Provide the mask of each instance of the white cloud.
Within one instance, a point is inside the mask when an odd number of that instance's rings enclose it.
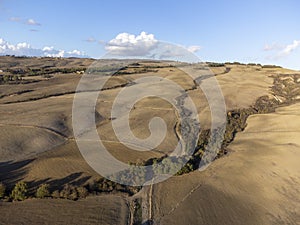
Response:
[[[280,54],[283,55],[288,55],[300,46],[300,40],[294,40],[292,44],[287,45],[281,52]]]
[[[21,18],[17,17],[12,17],[8,19],[11,21],[16,22],[20,22],[21,20]]]
[[[187,50],[193,53],[194,53],[198,52],[201,48],[201,46],[195,45],[187,47]]]
[[[26,22],[27,25],[40,26],[41,24],[37,22],[33,19],[28,19]]]
[[[23,23],[29,25],[36,26],[40,26],[42,25],[33,19],[30,19],[24,20],[19,17],[10,17],[9,20],[13,22]]]
[[[300,40],[294,40],[292,44],[289,44],[285,46],[274,43],[270,45],[265,45],[264,50],[265,51],[271,51],[275,53],[272,55],[268,55],[267,54],[266,59],[271,60],[277,60],[288,56],[300,46]]]
[[[41,50],[44,51],[51,51],[55,48],[53,46],[49,47],[50,46],[46,46]]]
[[[92,37],[85,39],[84,41],[91,43],[97,42],[96,41],[96,39]]]
[[[276,43],[271,43],[273,44],[266,44],[263,49],[265,51],[282,50],[283,48],[284,47]]]
[[[78,50],[67,51],[63,50],[57,50],[52,46],[46,46],[40,49],[31,47],[31,45],[25,42],[19,43],[15,45],[11,44],[3,39],[1,37],[0,40],[0,55],[7,55],[26,56],[30,56],[51,57],[88,57],[85,53]]]
[[[13,17],[9,18],[10,21],[15,22],[16,22],[32,26],[41,26],[41,24],[33,19],[29,18],[30,19],[25,20],[19,17]],[[34,29],[31,29],[29,30],[34,32],[39,30]]]
[[[193,54],[197,51],[200,50],[200,46],[193,46],[185,47],[180,45],[176,45],[164,42],[157,40],[153,34],[149,34],[145,32],[142,32],[138,35],[126,33],[119,33],[116,37],[105,44],[105,49],[108,53],[103,57],[108,58],[137,58],[163,60],[170,60],[188,62],[198,62],[199,58]]]
[[[153,34],[148,34],[145,32],[141,32],[140,34],[136,36],[132,34],[126,33],[121,33],[119,34],[113,39],[106,44],[105,48],[111,55],[128,56],[147,56],[150,52],[152,50],[155,48],[158,42],[155,38]]]

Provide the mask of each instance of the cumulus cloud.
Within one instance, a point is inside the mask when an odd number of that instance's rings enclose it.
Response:
[[[28,19],[27,21],[26,19],[26,24],[29,25],[36,26],[40,26],[41,24],[37,22],[33,19]]]
[[[140,34],[136,36],[132,34],[126,33],[122,33],[118,34],[115,38],[111,40],[106,44],[105,48],[111,55],[128,56],[147,56],[151,50],[153,50],[156,46],[158,42],[155,38],[153,34],[148,34],[145,32],[141,32]]]
[[[200,60],[193,53],[200,50],[200,46],[193,45],[195,46],[186,47],[178,45],[171,44],[157,40],[153,34],[149,34],[145,32],[142,32],[138,35],[126,33],[121,33],[111,40],[105,44],[105,49],[108,53],[103,57],[108,58],[134,58],[164,60],[169,60],[189,62],[195,62]]]
[[[85,53],[78,50],[67,51],[65,50],[57,50],[52,46],[46,46],[40,49],[36,48],[34,48],[29,44],[25,42],[19,43],[15,45],[11,44],[3,39],[1,37],[0,39],[0,55],[9,55],[24,56],[28,56],[49,57],[88,57]]]
[[[193,45],[188,47],[187,46],[187,50],[193,53],[194,53],[198,52],[201,48],[202,47],[197,45]]]

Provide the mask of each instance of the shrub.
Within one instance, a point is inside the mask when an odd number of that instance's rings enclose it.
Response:
[[[74,200],[78,199],[78,194],[76,188],[73,186],[68,184],[66,185],[65,185],[63,189],[60,193],[60,197],[63,198],[67,199]]]
[[[86,198],[88,195],[88,190],[84,187],[79,187],[77,188],[76,188],[79,198]]]
[[[73,189],[71,193],[68,198],[69,199],[74,201],[78,199],[78,194],[76,190],[77,189]]]
[[[4,198],[5,194],[6,188],[4,184],[0,183],[0,199]]]
[[[271,68],[283,68],[281,66],[271,65],[263,65],[262,68],[268,68],[266,69]]]
[[[63,190],[61,190],[60,195],[61,198],[66,198],[66,199],[70,196],[71,192],[71,186],[67,184],[67,185],[64,186]]]
[[[211,67],[223,67],[226,65],[224,63],[220,63],[208,62],[208,66]]]
[[[27,189],[27,184],[23,181],[21,181],[17,183],[12,191],[11,196],[11,198],[15,201],[22,201],[26,199],[27,198],[27,194],[28,190]]]
[[[57,190],[55,190],[52,194],[51,196],[54,198],[60,198],[60,192]]]
[[[90,181],[87,186],[87,187],[89,191],[89,192],[94,193],[92,192],[97,192],[98,190],[97,181],[93,181],[95,180],[91,181]]]
[[[47,184],[43,184],[37,189],[36,193],[36,197],[39,198],[43,198],[48,197],[50,196],[49,189],[49,185]]]

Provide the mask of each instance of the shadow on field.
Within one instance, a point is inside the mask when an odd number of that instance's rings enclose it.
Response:
[[[91,177],[92,176],[88,176],[82,177],[83,172],[78,172],[69,175],[63,178],[59,179],[52,180],[48,182],[51,188],[58,189],[62,189],[64,185],[68,184],[73,185],[78,187],[79,186],[83,186]]]
[[[35,180],[28,182],[27,183],[30,188],[30,191],[34,192],[40,185],[44,184],[48,184],[50,189],[50,191],[58,190],[61,191],[64,187],[66,185],[72,185],[76,187],[84,186],[86,183],[91,177],[92,176],[82,176],[83,173],[82,172],[78,172],[69,175],[63,178],[57,179],[48,178],[39,180]]]
[[[36,159],[26,159],[28,160],[24,160],[15,162],[14,161],[0,162],[0,182],[1,182],[5,183],[8,187],[12,186],[19,181],[24,177],[28,169],[25,167]]]
[[[28,169],[27,165],[34,161],[36,159],[27,159],[29,160],[24,160],[16,162],[12,161],[0,162],[0,183],[4,183],[7,187],[9,189],[13,188],[17,182],[22,180],[26,175]],[[27,182],[30,192],[34,190],[42,184],[49,184],[51,190],[61,190],[67,184],[73,185],[78,187],[79,186],[83,186],[92,176],[82,176],[83,174],[82,172],[78,172],[69,175],[63,178],[57,179],[53,179],[49,177],[44,179],[34,180]]]

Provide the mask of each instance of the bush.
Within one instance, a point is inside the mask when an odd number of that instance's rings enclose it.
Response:
[[[5,194],[6,188],[4,184],[0,183],[0,199],[4,198]]]
[[[271,65],[263,65],[262,68],[270,69],[271,68],[283,68],[281,66]]]
[[[55,190],[52,194],[51,196],[54,198],[60,198],[60,194],[58,190]]]
[[[208,66],[211,67],[223,67],[226,65],[224,63],[220,63],[208,62]]]
[[[77,189],[73,189],[71,193],[68,198],[70,200],[74,200],[72,201],[78,200],[78,194],[76,190]]]
[[[27,184],[23,181],[21,181],[17,183],[12,191],[11,196],[11,198],[15,201],[22,201],[26,199],[27,198],[27,194],[28,190],[27,189]]]
[[[76,188],[73,186],[68,184],[66,185],[65,185],[63,189],[60,193],[60,197],[63,198],[73,200],[77,200],[78,198],[78,194]]]
[[[79,198],[86,198],[88,195],[88,190],[84,187],[79,187],[77,188],[76,188]]]
[[[50,196],[49,189],[49,185],[47,184],[43,184],[37,189],[36,193],[36,197],[39,198],[43,198],[48,197]]]

